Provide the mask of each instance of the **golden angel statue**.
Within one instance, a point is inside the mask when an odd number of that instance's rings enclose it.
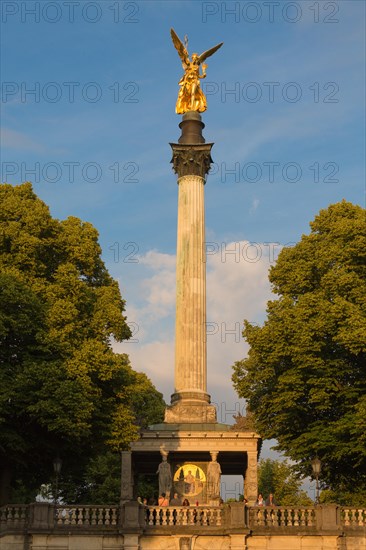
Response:
[[[171,35],[173,43],[182,61],[182,65],[185,73],[179,82],[180,88],[176,105],[176,114],[183,114],[189,111],[204,112],[207,108],[207,103],[206,98],[200,86],[200,79],[205,78],[207,65],[203,63],[208,57],[212,55],[221,47],[223,43],[221,43],[199,55],[197,53],[193,53],[190,61],[187,49],[187,38],[185,38],[185,44],[183,44],[173,29],[171,29]],[[202,63],[202,74],[200,74],[200,67]]]

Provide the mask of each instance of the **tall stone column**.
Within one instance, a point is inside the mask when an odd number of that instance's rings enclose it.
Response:
[[[206,353],[205,331],[206,325],[206,287],[204,245],[205,234],[204,221],[204,179],[199,175],[183,175],[178,178],[179,190],[178,209],[177,260],[176,322],[175,373],[175,391],[181,398],[185,397],[207,400]]]
[[[258,481],[257,458],[257,450],[253,451],[247,451],[247,468],[245,473],[244,484],[244,495],[247,500],[249,505],[252,506],[254,505],[257,499],[258,493]]]
[[[131,451],[121,451],[121,489],[120,500],[121,506],[124,502],[132,500],[133,496],[133,489],[132,466],[132,455]]]
[[[165,422],[193,423],[216,422],[216,409],[210,405],[210,397],[207,393],[206,313],[206,276],[205,243],[204,189],[206,175],[210,168],[212,143],[206,144],[202,134],[203,124],[199,113],[189,111],[183,117],[180,127],[182,131],[178,144],[171,144],[173,151],[173,167],[178,176],[178,228],[177,233],[176,310],[175,363],[175,392],[172,396],[171,405],[166,411]]]

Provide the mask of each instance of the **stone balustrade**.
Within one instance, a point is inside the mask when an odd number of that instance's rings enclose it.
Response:
[[[145,513],[145,521],[148,526],[203,526],[220,527],[222,524],[222,519],[223,507],[211,507],[201,506],[193,507],[181,506],[169,507],[147,506]]]
[[[366,508],[350,507],[340,507],[336,505],[305,507],[280,506],[276,507],[246,507],[241,503],[231,503],[227,505],[215,507],[205,506],[171,506],[167,507],[151,506],[144,507],[133,501],[126,501],[122,506],[74,505],[55,505],[48,503],[36,503],[29,505],[8,505],[0,508],[0,533],[23,533],[27,531],[58,532],[96,532],[100,530],[116,533],[132,529],[152,533],[172,530],[195,531],[200,528],[214,532],[222,529],[229,533],[241,529],[254,534],[266,533],[288,535],[298,532],[308,533],[336,531],[340,533],[366,533]]]
[[[269,527],[273,528],[282,527],[300,527],[311,528],[316,527],[316,507],[254,507],[249,509],[249,526],[253,529],[260,527]]]
[[[362,527],[366,527],[366,508],[347,508],[345,507],[341,509],[341,522],[343,527],[349,527],[353,528]]]
[[[0,531],[6,530],[15,530],[23,528],[28,522],[29,516],[29,506],[25,505],[10,505],[6,506],[0,507]]]
[[[87,527],[90,526],[101,526],[105,527],[116,526],[118,522],[119,512],[119,507],[92,506],[88,505],[89,506],[59,506],[55,507],[55,525],[58,526],[75,526],[74,525]]]

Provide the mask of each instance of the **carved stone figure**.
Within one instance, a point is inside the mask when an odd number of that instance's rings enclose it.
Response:
[[[158,469],[156,473],[158,474],[159,478],[159,495],[165,493],[168,497],[170,493],[172,485],[172,478],[170,465],[167,461],[167,455],[163,453],[162,457],[162,461],[159,465]]]
[[[212,498],[219,498],[220,494],[221,468],[219,463],[217,461],[217,453],[211,452],[212,461],[208,464],[207,475],[207,491],[208,495]]]

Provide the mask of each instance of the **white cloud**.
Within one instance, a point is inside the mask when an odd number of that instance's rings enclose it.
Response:
[[[248,347],[241,335],[244,317],[252,322],[260,323],[263,319],[267,301],[272,297],[268,280],[268,270],[270,266],[270,253],[274,248],[275,244],[250,243],[246,240],[228,243],[219,243],[217,253],[208,257],[207,288],[207,310],[208,332],[207,340],[208,352],[208,383],[212,398],[220,407],[222,421],[231,423],[234,412],[243,412],[244,401],[238,398],[231,381],[232,371],[231,367],[235,361],[239,360],[246,356]]]
[[[154,269],[158,269],[160,270],[164,268],[167,269],[175,269],[175,265],[176,261],[175,259],[175,255],[172,255],[161,253],[155,250],[152,250],[147,252],[144,256],[141,256],[140,263],[144,264]]]
[[[263,317],[267,301],[271,298],[270,286],[268,279],[268,270],[274,257],[274,253],[278,251],[278,243],[251,243],[247,240],[228,243],[217,243],[217,253],[208,257],[207,290],[207,320],[216,320],[216,322],[242,322],[244,317],[254,322],[259,322]]]
[[[145,344],[133,343],[116,343],[112,346],[116,352],[124,353],[128,353],[133,368],[138,371],[143,372],[150,378],[158,390],[163,393],[166,401],[169,402],[174,389],[174,341],[154,341]]]
[[[149,251],[146,255],[141,258],[141,263],[149,267],[153,272],[156,271],[156,273],[142,283],[142,287],[147,293],[148,310],[145,312],[150,314],[153,319],[159,319],[171,313],[175,305],[175,256],[167,254],[163,254],[155,251]]]
[[[207,349],[208,389],[213,401],[217,404],[219,421],[231,423],[233,414],[243,412],[244,402],[238,398],[232,386],[231,378],[232,372],[231,366],[246,355],[248,347],[241,335],[244,318],[259,323],[263,320],[267,301],[272,297],[268,280],[268,270],[274,257],[274,251],[278,252],[278,243],[250,243],[245,241],[227,243],[213,243],[207,258]],[[175,255],[164,254],[153,250],[140,258],[141,270],[141,279],[136,280],[136,294],[129,298],[127,310],[129,321],[134,321],[138,326],[138,332],[133,335],[137,342],[113,345],[116,351],[129,353],[133,369],[145,372],[169,402],[174,389],[174,330],[175,290]]]
[[[29,137],[24,133],[22,133],[6,128],[0,128],[1,136],[1,142],[3,148],[16,149],[24,150],[33,152],[37,153],[41,153],[45,151],[44,146],[37,142],[33,139]]]
[[[249,212],[252,213],[254,213],[257,209],[259,205],[260,201],[258,200],[260,199],[254,198],[252,202],[252,204]]]
[[[132,329],[135,330],[135,336],[139,341],[139,345],[144,345],[147,341],[150,342],[156,338],[165,340],[167,336],[164,321],[174,327],[175,303],[175,255],[165,254],[152,250],[143,255],[139,256],[137,264],[133,264],[133,274],[130,281],[126,281],[126,277],[117,276],[122,294],[127,301],[126,308],[127,322],[133,325]]]

